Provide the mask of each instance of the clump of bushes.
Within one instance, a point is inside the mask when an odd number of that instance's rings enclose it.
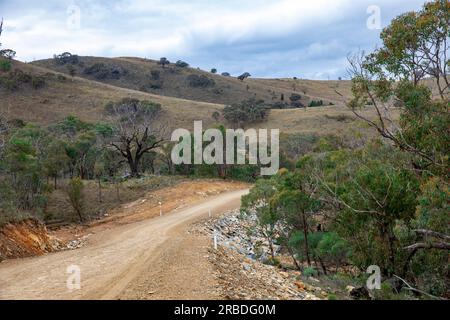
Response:
[[[0,59],[0,71],[5,72],[7,72],[11,70],[12,65],[11,61],[4,59]]]
[[[66,189],[66,192],[69,198],[70,202],[80,221],[81,222],[85,221],[84,220],[83,214],[84,204],[84,185],[82,179],[78,177],[77,177],[70,180]]]
[[[126,74],[126,70],[123,70],[121,67],[117,66],[109,66],[103,63],[97,63],[85,68],[83,72],[85,73],[83,74],[94,76],[97,80],[114,79],[119,79],[124,75]]]
[[[271,109],[287,109],[289,108],[289,104],[288,104],[284,102],[279,101],[271,104]]]
[[[159,80],[160,78],[160,71],[158,70],[151,70],[150,74],[152,79],[155,80]]]
[[[143,115],[155,115],[161,112],[162,108],[160,104],[145,100],[141,101],[137,99],[129,98],[125,98],[120,101],[116,103],[110,101],[105,107],[105,109],[108,114],[115,115],[125,115],[130,113],[134,113],[138,116]]]
[[[324,104],[323,100],[313,100],[309,103],[309,107],[319,107],[324,105]]]
[[[204,88],[211,87],[215,86],[215,81],[209,78],[204,75],[200,75],[192,74],[187,77],[187,82],[190,87],[197,88]]]
[[[189,64],[188,63],[181,60],[178,60],[175,64],[176,67],[185,68],[189,67]]]
[[[266,107],[263,100],[259,100],[252,98],[239,103],[225,107],[223,111],[223,115],[225,119],[232,123],[235,123],[239,127],[244,124],[258,122],[267,120],[270,113],[270,108]]]
[[[15,70],[10,72],[3,76],[0,76],[0,86],[8,90],[12,91],[16,90],[21,86],[25,84],[29,84],[32,88],[37,89],[44,87],[46,82],[44,76],[37,75],[33,75],[29,73],[26,73],[20,70]]]

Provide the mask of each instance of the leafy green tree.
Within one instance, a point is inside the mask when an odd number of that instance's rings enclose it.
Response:
[[[33,145],[31,140],[23,137],[13,136],[10,140],[7,147],[5,158],[5,164],[6,171],[10,176],[10,186],[14,193],[14,201],[17,208],[25,210],[35,210],[45,205],[45,198],[43,195],[46,191],[46,186],[41,175],[41,169],[37,154],[37,150]]]
[[[252,98],[237,104],[226,106],[223,110],[223,115],[226,120],[234,124],[237,128],[241,128],[243,125],[251,123],[263,121],[267,120],[271,110],[264,105],[264,101]]]
[[[181,68],[185,68],[189,67],[189,64],[188,63],[181,60],[178,60],[175,64],[176,66]]]
[[[170,62],[167,58],[163,57],[158,61],[158,64],[162,66],[163,70],[165,67],[165,66],[170,64]]]
[[[249,194],[242,197],[242,202],[241,209],[243,213],[255,211],[257,218],[257,226],[258,230],[265,238],[268,242],[272,261],[275,261],[275,256],[274,245],[277,238],[276,227],[279,217],[271,202],[272,197],[276,194],[278,185],[277,181],[275,179],[265,180],[256,180],[255,186],[250,190]]]
[[[54,188],[57,189],[57,179],[65,170],[69,168],[70,164],[70,159],[67,155],[66,150],[66,144],[63,140],[55,139],[46,147],[46,155],[43,160],[42,164],[47,176],[54,178]]]
[[[66,191],[69,198],[71,204],[74,210],[78,217],[80,222],[83,222],[84,220],[83,212],[84,208],[84,185],[82,179],[78,177],[75,177],[70,180],[67,186]]]

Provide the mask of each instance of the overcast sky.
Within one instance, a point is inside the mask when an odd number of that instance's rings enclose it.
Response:
[[[107,1],[89,0],[47,0],[43,1],[27,0],[0,0],[0,17],[4,17],[5,23],[2,39],[3,46],[17,51],[17,59],[25,61],[52,57],[56,53],[68,51],[76,54],[113,57],[122,56],[136,56],[157,59],[164,56],[173,61],[180,59],[206,70],[213,68],[236,75],[248,71],[255,77],[294,77],[316,79],[335,79],[340,76],[346,77],[346,56],[351,52],[374,49],[379,42],[379,34],[381,30],[377,29],[376,13],[371,6],[376,6],[380,9],[381,27],[386,26],[392,18],[401,13],[418,9],[424,4],[423,0],[217,0],[113,0]]]

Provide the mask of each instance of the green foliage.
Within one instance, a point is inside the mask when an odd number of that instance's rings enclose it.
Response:
[[[189,67],[189,64],[188,63],[181,60],[178,60],[175,64],[176,66],[181,68],[185,68]]]
[[[313,100],[309,103],[308,107],[319,107],[324,105],[324,104],[323,100]]]
[[[79,63],[79,57],[68,52],[65,52],[59,55],[54,55],[54,59],[57,64],[62,65],[70,64],[71,65],[75,65]]]
[[[160,104],[145,100],[141,101],[137,99],[129,98],[125,98],[116,103],[110,102],[105,106],[106,112],[111,115],[120,117],[122,121],[129,121],[142,120],[143,118],[154,117],[161,113],[162,109]]]
[[[244,101],[239,104],[232,105],[230,106],[226,106],[223,111],[223,115],[226,120],[234,124],[239,128],[243,125],[256,122],[266,121],[270,113],[270,109],[269,109],[264,105],[264,101],[252,98],[248,100]]]
[[[348,243],[335,232],[328,232],[324,233],[318,244],[316,248],[316,252],[317,256],[321,258],[323,262],[333,265],[340,266],[348,261],[351,254],[350,249]]]
[[[208,77],[204,75],[191,74],[187,76],[186,80],[188,85],[193,88],[203,88],[214,87],[216,84],[214,80],[209,78]]]
[[[26,73],[18,69],[9,72],[5,74],[0,76],[0,86],[5,88],[8,90],[13,91],[18,89],[22,87],[27,84],[33,88],[36,89],[42,88],[46,83],[44,76],[33,75],[29,73]]]
[[[84,221],[83,213],[84,203],[84,186],[83,182],[80,178],[76,177],[71,179],[68,184],[66,190],[68,196],[71,204],[81,223]]]
[[[0,59],[0,71],[5,72],[7,72],[11,70],[12,65],[11,61],[4,59]]]
[[[313,267],[308,267],[303,270],[303,275],[306,277],[314,277],[318,275],[318,274],[317,270]]]

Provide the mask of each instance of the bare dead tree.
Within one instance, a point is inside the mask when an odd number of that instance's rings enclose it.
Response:
[[[108,111],[115,126],[115,132],[109,143],[110,147],[118,152],[127,162],[129,166],[131,175],[134,177],[139,176],[140,163],[144,155],[161,147],[165,141],[165,131],[166,125],[160,120],[161,106],[147,101],[141,101],[134,99],[125,99],[120,102],[108,106]]]

